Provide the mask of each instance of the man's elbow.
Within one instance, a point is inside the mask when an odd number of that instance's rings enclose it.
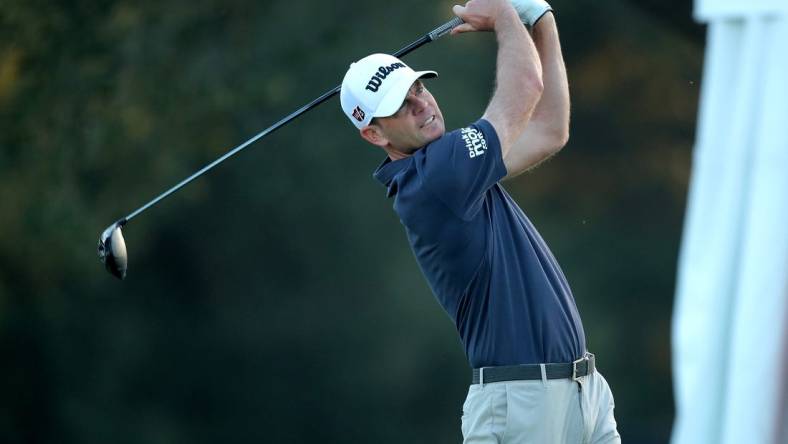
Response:
[[[555,137],[556,152],[561,150],[568,143],[569,139],[569,127],[564,127],[557,130]]]
[[[545,156],[548,157],[557,153],[568,143],[569,137],[569,133],[568,128],[552,128],[548,133],[544,145]]]

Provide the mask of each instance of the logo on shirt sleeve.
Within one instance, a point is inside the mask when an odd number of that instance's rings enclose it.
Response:
[[[461,136],[465,143],[468,150],[469,156],[470,158],[474,158],[483,155],[487,149],[486,141],[482,133],[473,127],[467,127],[460,130]]]

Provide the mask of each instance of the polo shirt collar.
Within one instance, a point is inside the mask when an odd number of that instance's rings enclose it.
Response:
[[[395,176],[408,167],[408,166],[412,160],[412,156],[394,161],[393,161],[387,156],[374,172],[373,177],[388,188],[387,197],[390,197],[396,194],[397,189],[396,184],[393,180]]]

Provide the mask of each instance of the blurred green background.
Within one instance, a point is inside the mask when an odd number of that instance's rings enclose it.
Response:
[[[460,443],[460,412],[470,374],[457,335],[421,276],[384,189],[370,177],[384,153],[361,142],[334,98],[135,219],[125,231],[130,258],[128,279],[121,283],[105,272],[94,253],[99,231],[221,154],[338,83],[349,63],[371,52],[395,50],[449,19],[451,2],[354,0],[337,3],[308,1],[82,1],[0,0],[0,353],[0,443],[244,443],[279,442]],[[668,440],[673,414],[670,362],[670,319],[701,72],[704,29],[691,21],[689,1],[554,0],[572,89],[573,121],[570,143],[555,159],[505,185],[547,239],[571,283],[592,349],[615,394],[620,432],[627,443],[660,443]],[[405,58],[413,67],[437,69],[442,77],[428,84],[452,129],[479,118],[491,93],[495,50],[492,34],[442,38]]]

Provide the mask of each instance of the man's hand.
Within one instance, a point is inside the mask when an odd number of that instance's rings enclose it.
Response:
[[[494,31],[497,18],[502,13],[508,13],[509,5],[513,8],[520,18],[521,22],[531,29],[540,18],[553,9],[545,0],[469,0],[465,6],[455,5],[452,11],[465,22],[452,30],[451,34],[457,34],[465,32],[484,31]]]
[[[486,31],[494,31],[499,18],[506,15],[517,14],[511,2],[507,0],[469,0],[464,6],[456,5],[453,8],[453,13],[466,22],[452,29],[451,34],[454,35],[465,32]]]
[[[512,5],[519,15],[521,20],[527,27],[532,28],[541,17],[548,12],[553,10],[551,6],[544,0],[511,0]]]

